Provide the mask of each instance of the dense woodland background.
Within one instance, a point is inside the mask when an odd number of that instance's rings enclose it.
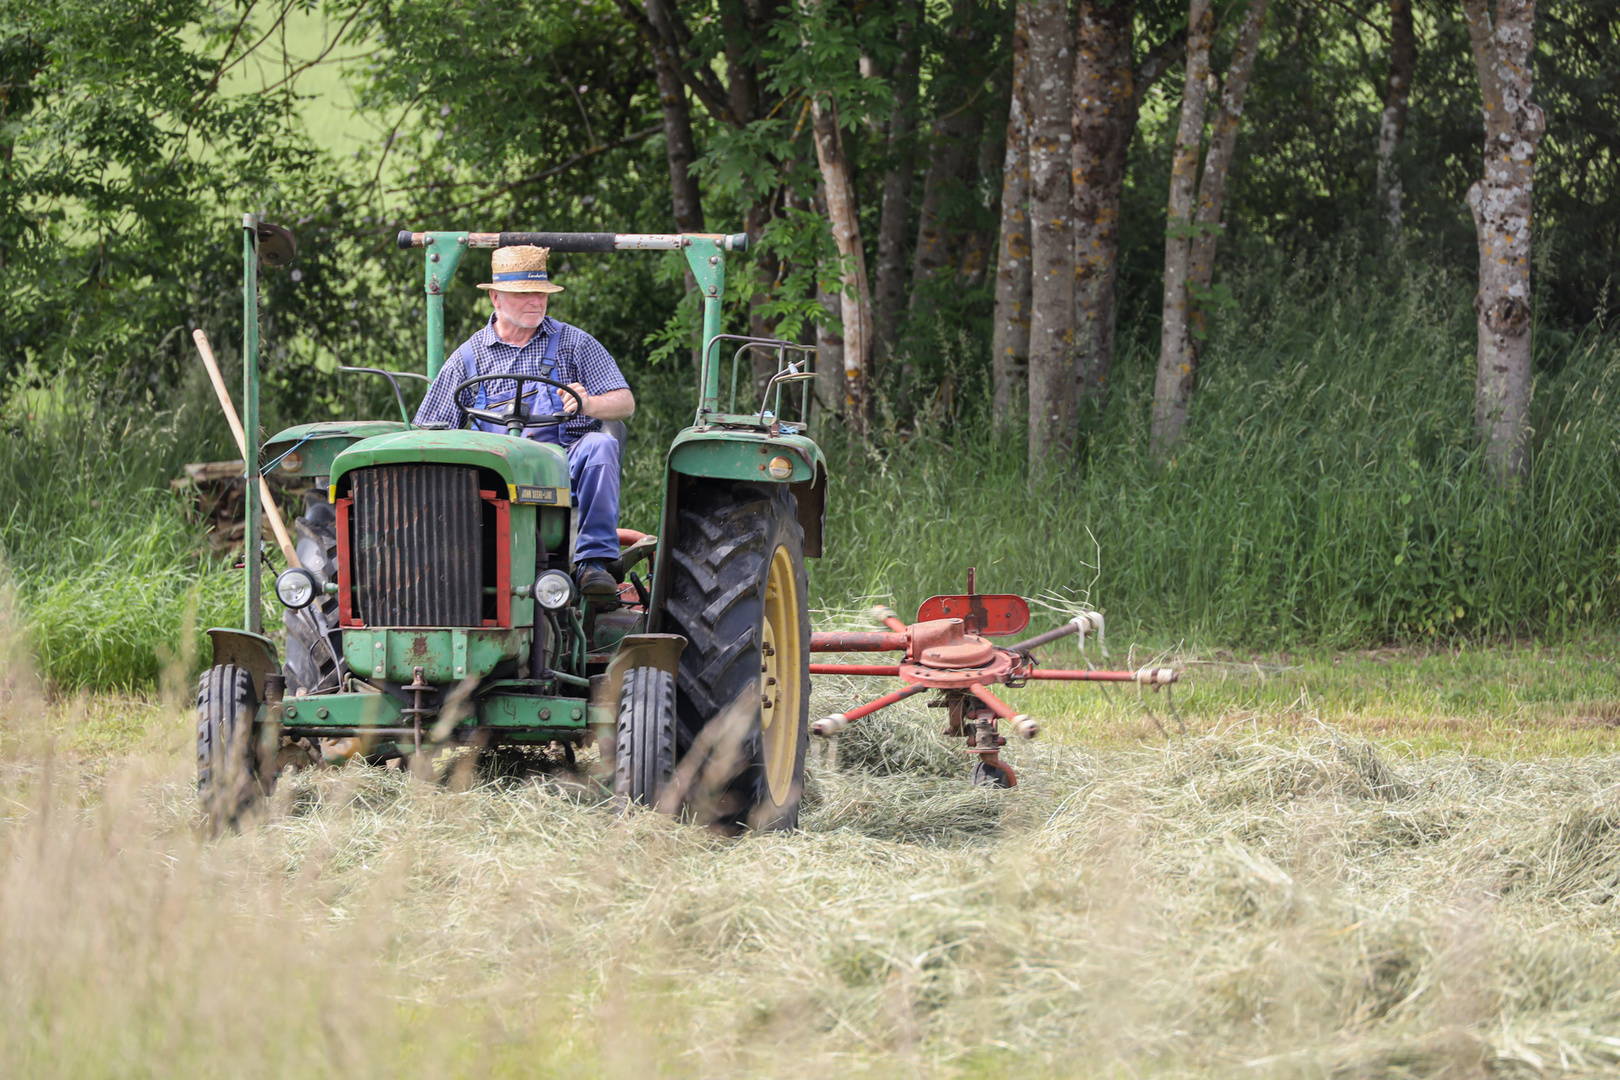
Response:
[[[1609,623],[1620,604],[1620,347],[1612,328],[1620,219],[1620,4],[1613,0],[1384,0],[1013,3],[730,0],[497,4],[474,0],[201,3],[196,0],[0,0],[0,381],[8,437],[0,447],[0,537],[41,664],[61,684],[137,683],[194,654],[196,625],[232,620],[238,577],[210,558],[166,484],[184,462],[233,456],[189,340],[203,326],[228,362],[241,333],[239,213],[254,209],[298,234],[297,263],[264,279],[266,427],[331,416],[387,415],[386,389],[337,372],[338,363],[421,369],[421,256],[392,246],[398,228],[749,232],[754,245],[730,264],[729,327],[820,344],[817,429],[835,462],[827,557],[811,569],[823,604],[882,594],[906,604],[955,587],[970,562],[984,587],[1094,602],[1125,635],[1266,647],[1569,633]],[[1545,130],[1532,144],[1534,231],[1526,230],[1526,410],[1508,461],[1476,421],[1478,238],[1468,199],[1488,149],[1478,34],[1480,15],[1528,31],[1524,72]],[[696,313],[678,257],[562,257],[559,316],[589,328],[616,354],[637,391],[626,524],[651,525],[662,445],[691,414]],[[476,326],[484,253],[472,254],[448,300],[452,339]],[[1163,429],[1165,356],[1195,359],[1175,431]],[[351,90],[366,142],[329,137],[335,84]],[[1167,319],[1166,283],[1178,285],[1183,319]],[[1112,343],[1099,378],[1097,321]],[[1098,85],[1123,108],[1093,109]]]

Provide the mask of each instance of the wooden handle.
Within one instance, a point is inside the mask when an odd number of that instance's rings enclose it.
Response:
[[[244,430],[204,331],[199,328],[193,332],[194,340],[241,453],[246,459],[246,440]],[[289,566],[298,569],[301,565],[277,504],[263,475],[259,479],[262,503],[269,514],[273,532]]]

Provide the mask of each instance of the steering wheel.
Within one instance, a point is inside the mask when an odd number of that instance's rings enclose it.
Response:
[[[521,436],[525,428],[558,425],[583,416],[584,401],[577,392],[568,385],[540,376],[504,373],[479,375],[461,382],[453,391],[452,398],[468,418],[505,426],[511,435]],[[573,397],[578,411],[574,413],[546,414],[529,414],[524,411],[524,383],[534,383],[552,387]],[[462,392],[479,384],[491,381],[511,381],[517,384],[515,396],[505,412],[467,407],[461,401]]]

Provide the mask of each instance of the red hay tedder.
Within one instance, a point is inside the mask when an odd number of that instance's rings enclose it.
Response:
[[[1032,650],[1074,634],[1093,635],[1101,642],[1104,626],[1102,614],[1087,610],[1056,628],[1004,647],[992,644],[987,638],[1017,636],[1028,627],[1031,612],[1027,600],[1016,595],[976,593],[974,569],[969,568],[966,594],[931,597],[921,605],[915,622],[906,626],[889,608],[875,607],[872,612],[888,629],[880,632],[829,632],[812,634],[812,653],[900,652],[905,655],[895,664],[811,663],[810,675],[897,676],[906,686],[853,708],[815,721],[811,730],[820,737],[833,737],[850,724],[909,697],[931,690],[939,694],[928,705],[949,710],[945,735],[965,737],[967,751],[977,757],[972,776],[977,783],[1001,787],[1017,786],[1016,774],[998,755],[1007,738],[998,731],[999,721],[1007,721],[1016,735],[1029,739],[1039,734],[1039,723],[1004,702],[989,688],[997,684],[1020,688],[1032,680],[1133,683],[1155,689],[1178,681],[1176,669],[1150,666],[1137,670],[1053,670],[1040,668]]]

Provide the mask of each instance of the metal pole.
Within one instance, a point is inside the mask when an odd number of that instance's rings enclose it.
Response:
[[[259,495],[260,475],[258,452],[259,428],[259,398],[258,353],[259,348],[257,220],[255,214],[247,213],[243,216],[243,251],[244,261],[243,414],[245,474],[243,552],[245,573],[245,630],[262,634],[262,605],[261,538],[263,509]]]
[[[443,365],[445,356],[444,333],[444,294],[468,245],[468,234],[464,232],[431,232],[422,235],[422,245],[425,249],[424,277],[427,305],[426,375],[435,379]]]
[[[712,347],[715,338],[722,333],[722,302],[724,293],[725,261],[723,255],[725,245],[707,237],[689,236],[684,253],[702,295],[703,311],[701,381],[698,416],[719,411],[720,375],[720,362]]]

